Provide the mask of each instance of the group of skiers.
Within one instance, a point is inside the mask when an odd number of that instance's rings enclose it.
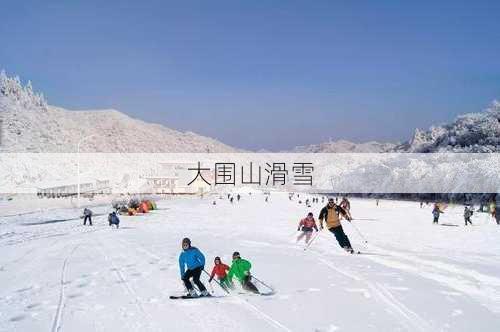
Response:
[[[232,196],[229,192],[227,195],[227,198],[232,205],[234,202],[234,196]],[[239,194],[236,195],[236,200],[239,202],[241,198],[241,195]],[[216,201],[214,200],[212,203],[213,206],[217,205]],[[219,199],[222,199],[222,196],[220,196]]]
[[[224,291],[229,293],[235,289],[234,278],[238,280],[244,290],[257,294],[262,294],[252,281],[252,276],[250,272],[252,265],[248,260],[242,258],[239,252],[235,251],[232,255],[232,261],[230,265],[224,263],[219,255],[213,259],[214,265],[210,274],[205,269],[205,255],[197,248],[192,246],[190,238],[184,238],[181,244],[183,249],[179,255],[179,265],[180,275],[187,292],[186,297],[202,297],[211,295],[200,279],[202,273],[208,274],[210,283],[215,279],[217,283]],[[341,219],[351,222],[353,218],[350,213],[351,205],[347,198],[343,197],[340,203],[338,198],[328,198],[326,205],[321,208],[318,215],[319,225],[314,217],[313,212],[309,212],[306,217],[300,220],[296,230],[300,232],[296,239],[297,242],[305,238],[306,245],[310,245],[314,231],[319,232],[325,228],[334,235],[340,247],[349,253],[356,253],[352,247],[350,240],[343,230]],[[444,212],[446,206],[435,203],[432,212],[434,224],[438,224],[440,215]],[[472,207],[465,206],[463,215],[466,226],[472,225],[471,218],[474,212]],[[83,226],[88,222],[92,226],[93,212],[86,207],[83,212]],[[118,229],[120,221],[115,211],[108,215],[109,226],[115,225]],[[240,201],[240,193],[235,196],[228,194],[227,198],[232,204],[235,198]],[[313,196],[312,203],[320,203],[319,198]],[[292,200],[294,195],[290,194],[288,199]],[[309,198],[304,202],[309,206]],[[266,203],[270,196],[266,195]],[[322,196],[321,203],[326,199]],[[380,204],[377,198],[376,205]],[[299,194],[295,196],[299,198]]]
[[[327,205],[322,208],[319,215],[320,230],[324,228],[323,223],[324,222],[327,228],[335,237],[340,246],[341,247],[348,252],[354,253],[354,251],[349,240],[342,227],[341,220],[343,218],[349,221],[353,220],[349,212],[350,204],[346,197],[342,202],[345,204],[337,205],[333,198],[329,198]],[[306,244],[308,244],[311,239],[312,234],[314,229],[318,233],[318,228],[312,212],[309,212],[306,218],[302,219],[299,223],[297,230],[303,232],[297,237],[297,241],[300,241],[305,235],[306,239]]]
[[[210,296],[205,286],[200,280],[202,272],[209,273],[205,271],[205,256],[200,250],[192,245],[189,238],[182,239],[182,251],[179,256],[179,265],[181,280],[183,281],[189,297]],[[249,261],[242,258],[239,252],[235,251],[232,256],[232,264],[229,266],[223,263],[220,257],[215,257],[214,262],[214,266],[210,274],[209,283],[216,277],[220,286],[227,292],[229,292],[234,289],[234,285],[232,281],[234,276],[240,282],[243,289],[256,294],[261,294],[253,283],[250,271],[252,265]],[[199,293],[194,289],[193,283],[197,286]]]
[[[115,225],[117,229],[118,227],[119,229],[120,220],[116,212],[114,211],[108,215],[108,219],[109,227]],[[93,211],[88,208],[84,208],[83,213],[83,220],[84,218],[83,224],[85,226],[88,220],[89,226],[93,226],[92,221]]]
[[[465,205],[463,215],[465,226],[469,225],[473,225],[471,219],[472,215],[473,217],[474,211],[473,206],[471,206]],[[433,217],[433,224],[438,224],[439,222],[440,215],[444,213],[444,208],[437,203],[435,203],[433,207],[432,213]],[[500,226],[500,218],[496,217],[495,210],[493,210],[492,215],[492,217],[496,220],[497,224],[499,224]],[[420,205],[423,206],[423,204],[421,201]]]

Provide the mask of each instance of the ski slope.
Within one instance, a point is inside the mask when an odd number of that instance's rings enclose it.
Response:
[[[420,208],[416,202],[380,201],[378,208],[373,200],[351,200],[353,223],[369,241],[367,245],[349,222],[343,226],[354,247],[366,254],[349,255],[339,248],[333,235],[323,230],[307,251],[294,241],[298,222],[310,209],[316,216],[323,204],[315,204],[310,208],[289,199],[287,193],[272,193],[267,204],[263,195],[242,193],[242,200],[231,205],[226,198],[180,198],[159,202],[159,209],[147,215],[121,218],[120,230],[109,228],[105,215],[96,216],[93,227],[81,226],[80,211],[72,209],[55,209],[16,216],[0,217],[0,331],[472,331],[499,331],[500,324],[500,229],[487,214],[476,213],[472,219],[474,226],[463,227],[462,207],[449,207],[441,217],[439,226],[432,225],[431,207]],[[256,277],[275,288],[273,296],[237,295],[227,296],[213,283],[214,298],[187,300],[170,300],[167,296],[183,294],[177,262],[181,239],[187,235],[205,254],[210,272],[214,256],[218,255],[229,264],[232,252],[237,250],[254,265],[252,271]],[[96,214],[105,214],[109,208],[101,206],[94,208]]]

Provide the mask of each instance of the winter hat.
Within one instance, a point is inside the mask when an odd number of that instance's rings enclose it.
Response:
[[[214,258],[214,262],[216,262],[218,260],[220,262],[221,262],[221,258],[218,256]]]
[[[191,241],[190,239],[186,237],[186,239],[185,237],[182,241],[182,245],[187,244],[188,244],[189,248],[191,245]]]
[[[313,215],[312,211],[311,213],[310,211],[307,216],[311,216],[312,218]]]
[[[240,257],[240,253],[236,251],[235,251],[232,256],[234,260],[235,257]]]

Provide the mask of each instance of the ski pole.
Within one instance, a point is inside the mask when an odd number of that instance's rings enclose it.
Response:
[[[273,292],[274,292],[274,289],[263,282],[257,278],[253,275],[251,275],[251,277],[261,284],[266,287]]]
[[[359,235],[363,240],[365,243],[369,243],[368,242],[366,239],[356,226],[351,222],[352,227],[356,230]]]
[[[219,281],[215,280],[215,281],[220,287],[222,289],[228,294],[230,294],[230,292],[221,285]],[[203,272],[209,276],[210,278],[211,276],[207,271],[203,269]]]
[[[211,291],[211,293],[214,293],[214,289],[210,281],[209,280],[209,284]]]
[[[318,237],[319,233],[319,232],[320,231],[316,232],[315,236],[309,241],[304,248],[304,251],[306,251],[317,237]]]

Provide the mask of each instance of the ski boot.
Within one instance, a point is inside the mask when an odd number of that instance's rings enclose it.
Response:
[[[211,296],[209,292],[207,290],[203,290],[199,296],[202,297],[207,297]]]
[[[356,253],[355,252],[352,248],[348,247],[344,247],[344,250],[349,253],[352,254]]]
[[[188,290],[188,294],[185,296],[190,297],[191,297],[195,298],[199,296],[198,295],[194,289],[190,289],[192,290]]]

